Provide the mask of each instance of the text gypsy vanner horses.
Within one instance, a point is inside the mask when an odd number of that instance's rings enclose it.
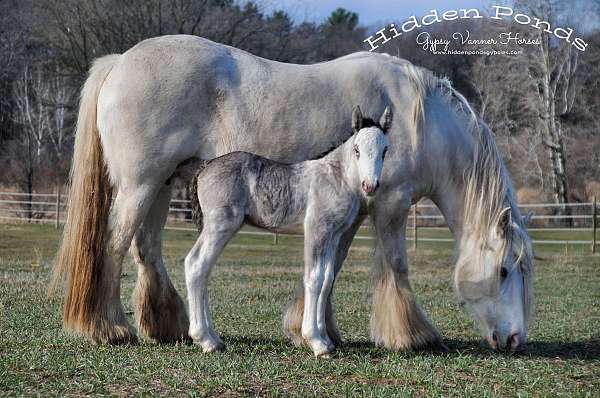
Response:
[[[65,328],[83,333],[94,341],[112,343],[136,341],[135,333],[127,323],[120,297],[121,260],[130,246],[139,271],[134,297],[136,323],[141,334],[159,341],[172,341],[187,337],[189,325],[184,305],[168,277],[161,253],[162,233],[168,211],[171,192],[170,180],[197,159],[210,159],[234,151],[246,151],[286,163],[312,158],[344,139],[348,129],[347,111],[359,103],[365,114],[378,115],[390,104],[395,117],[388,135],[390,149],[377,198],[368,204],[368,212],[375,230],[376,246],[371,340],[390,349],[411,349],[440,341],[440,337],[416,301],[409,283],[405,239],[406,224],[411,204],[423,197],[431,198],[442,211],[457,242],[458,254],[454,275],[455,290],[493,348],[515,350],[524,347],[531,315],[533,258],[530,240],[516,204],[511,184],[490,130],[475,114],[462,96],[430,72],[393,56],[362,52],[314,65],[284,64],[263,59],[237,49],[192,36],[168,36],[145,40],[123,54],[106,56],[95,61],[82,91],[75,143],[68,218],[55,270],[55,282],[66,273]],[[304,298],[299,294],[289,306],[284,321],[285,332],[294,342],[300,342]],[[327,331],[332,341],[340,342],[330,301],[327,305]],[[349,245],[364,215],[341,239],[340,246]],[[342,262],[335,262],[336,273]]]
[[[201,162],[197,174],[190,185],[196,223],[202,226],[200,236],[185,260],[185,272],[190,318],[189,336],[207,352],[219,351],[225,347],[214,328],[210,314],[207,286],[212,267],[227,243],[245,223],[276,232],[304,225],[304,309],[301,334],[316,356],[326,356],[336,348],[328,333],[326,323],[326,306],[335,278],[334,266],[336,262],[343,263],[349,246],[339,247],[341,237],[351,228],[361,211],[365,212],[366,198],[375,195],[379,187],[383,163],[389,145],[386,135],[392,121],[391,109],[387,107],[379,123],[364,117],[357,106],[352,113],[352,133],[345,142],[320,158],[289,164],[285,164],[246,152],[232,152],[207,162]]]

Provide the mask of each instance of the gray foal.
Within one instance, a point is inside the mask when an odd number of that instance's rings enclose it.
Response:
[[[342,144],[320,158],[292,164],[284,164],[246,152],[233,152],[202,164],[193,182],[196,187],[197,208],[202,218],[202,229],[199,238],[185,260],[185,273],[190,315],[189,336],[208,353],[224,349],[224,344],[214,329],[210,315],[207,290],[208,279],[213,265],[228,242],[245,223],[275,232],[285,232],[303,225],[305,266],[304,275],[304,310],[301,334],[316,356],[327,356],[335,347],[327,332],[325,311],[335,276],[335,265],[340,237],[353,225],[361,208],[366,206],[367,198],[374,196],[377,190],[388,145],[387,133],[392,121],[392,111],[388,106],[378,122],[363,117],[357,105],[352,114],[353,134]]]

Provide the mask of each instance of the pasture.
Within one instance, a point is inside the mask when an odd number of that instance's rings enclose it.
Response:
[[[456,304],[451,284],[453,253],[449,245],[420,244],[418,252],[410,252],[411,280],[417,296],[444,337],[448,350],[431,350],[415,352],[391,352],[374,347],[369,340],[371,241],[356,240],[335,287],[335,303],[338,322],[346,344],[329,360],[315,359],[309,349],[293,347],[282,338],[281,323],[283,309],[300,279],[302,270],[302,239],[280,236],[278,245],[274,245],[270,236],[237,235],[219,260],[210,283],[211,307],[216,326],[228,348],[224,353],[206,355],[195,345],[160,345],[145,341],[130,347],[95,346],[79,337],[66,334],[61,329],[60,297],[47,298],[46,289],[60,234],[53,226],[21,224],[0,226],[0,395],[144,395],[149,394],[215,396],[372,396],[379,395],[495,396],[600,396],[600,256],[574,251],[566,255],[560,250],[537,245],[535,285],[536,315],[527,352],[515,355],[493,353],[481,341],[468,316]],[[164,252],[170,274],[178,291],[184,296],[183,259],[198,234],[185,231],[167,231]],[[130,299],[136,277],[136,271],[129,257],[124,264],[122,297],[128,314],[132,318]]]

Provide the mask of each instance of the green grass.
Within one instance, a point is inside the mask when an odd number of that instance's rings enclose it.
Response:
[[[228,347],[225,353],[207,355],[194,345],[160,345],[149,342],[127,347],[94,346],[82,338],[69,335],[61,330],[60,298],[46,298],[45,292],[51,265],[60,236],[53,227],[36,225],[0,225],[0,395],[145,395],[149,394],[215,396],[266,395],[270,396],[423,395],[450,396],[600,396],[600,256],[581,254],[566,256],[538,247],[539,260],[536,265],[536,318],[528,351],[520,355],[494,354],[482,343],[468,316],[456,305],[451,286],[452,252],[444,245],[426,244],[410,255],[411,277],[417,296],[445,338],[449,351],[391,352],[373,347],[369,340],[371,242],[359,241],[353,248],[336,285],[335,300],[340,327],[344,334],[345,344],[330,360],[316,360],[306,348],[295,348],[283,340],[280,323],[284,306],[300,278],[302,259],[301,239],[281,236],[277,246],[269,236],[237,236],[220,259],[212,278],[210,291],[215,324]],[[177,289],[183,293],[183,258],[197,235],[192,232],[169,231],[166,235],[165,253],[170,273]],[[135,283],[136,270],[128,258],[122,278],[122,296],[126,309],[131,317],[130,297]]]

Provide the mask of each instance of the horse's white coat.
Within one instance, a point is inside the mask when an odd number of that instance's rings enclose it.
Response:
[[[160,243],[167,201],[162,196],[164,185],[183,162],[196,158],[209,159],[238,149],[289,162],[311,158],[343,139],[348,126],[347,111],[359,103],[367,114],[379,114],[388,102],[397,116],[389,134],[390,148],[377,198],[368,203],[376,234],[375,288],[385,291],[374,301],[371,333],[374,341],[391,349],[413,348],[435,341],[437,334],[414,301],[410,288],[404,240],[410,206],[422,197],[431,197],[441,210],[459,244],[455,283],[459,297],[464,300],[489,339],[489,332],[519,331],[518,342],[525,342],[530,303],[532,258],[528,237],[514,201],[514,195],[491,134],[473,114],[467,102],[445,82],[403,60],[382,54],[358,53],[316,65],[293,65],[269,61],[236,49],[191,36],[168,36],[145,40],[121,55],[103,59],[103,82],[91,82],[90,87],[101,85],[97,99],[97,122],[104,158],[116,195],[110,214],[104,270],[103,288],[111,291],[111,299],[101,305],[103,340],[117,340],[128,333],[123,317],[104,316],[123,313],[118,292],[120,264],[135,232],[137,241]],[[140,273],[140,281],[157,286],[167,298],[173,295],[168,278],[163,270],[160,252],[142,243],[138,264],[149,272]],[[497,235],[500,250],[487,250],[503,209],[508,206],[513,221],[502,235]],[[515,253],[523,253],[515,275],[502,281],[487,276],[499,273],[500,266],[515,260]],[[385,306],[389,303],[408,303],[406,308],[395,310]],[[88,148],[81,148],[74,158],[80,162]],[[347,247],[353,236],[345,236],[341,246]],[[484,300],[469,300],[477,291]],[[162,223],[143,222],[147,219],[162,219]],[[87,104],[96,103],[92,97],[86,96]],[[486,300],[497,305],[479,305]],[[153,319],[164,319],[158,312]],[[168,302],[178,303],[176,296]]]

